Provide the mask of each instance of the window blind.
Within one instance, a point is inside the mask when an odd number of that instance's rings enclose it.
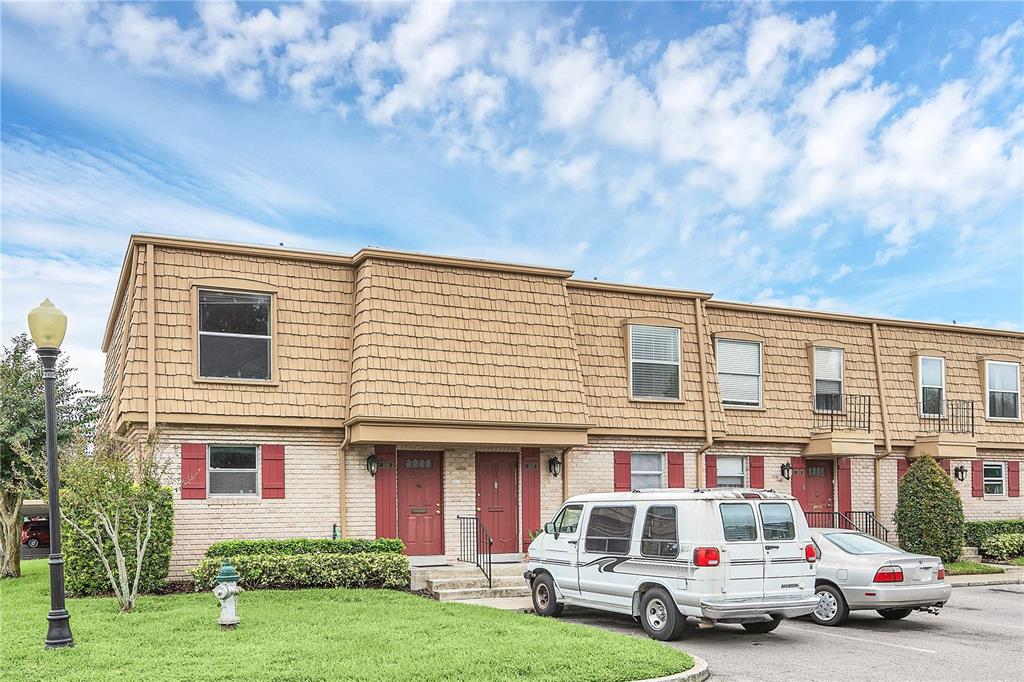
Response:
[[[724,404],[743,405],[759,405],[761,384],[761,344],[757,342],[720,339],[717,342],[717,368],[722,399]]]
[[[815,376],[816,380],[842,381],[843,361],[843,350],[838,348],[827,348],[815,347],[814,352]]]
[[[630,330],[631,372],[632,378],[631,393],[635,397],[676,399],[680,397],[679,376],[679,332],[678,328],[637,325],[631,325]]]

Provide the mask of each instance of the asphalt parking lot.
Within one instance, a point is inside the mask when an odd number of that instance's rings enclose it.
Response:
[[[738,626],[726,625],[703,631],[690,630],[682,641],[671,644],[707,660],[714,680],[814,680],[818,682],[845,680],[1024,680],[1024,585],[955,588],[948,604],[938,616],[917,612],[902,621],[886,621],[873,612],[855,612],[844,627],[826,628],[805,620],[789,620],[774,632],[766,635],[749,635]],[[645,636],[641,627],[629,618],[585,609],[566,609],[563,619],[639,636]]]

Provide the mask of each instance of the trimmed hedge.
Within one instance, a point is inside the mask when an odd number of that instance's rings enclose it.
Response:
[[[393,553],[400,554],[404,552],[404,544],[400,539],[384,538],[371,540],[352,538],[342,539],[273,539],[251,540],[230,540],[213,543],[205,552],[206,558],[220,558],[252,555],[350,554],[363,553]]]
[[[169,572],[173,535],[173,491],[168,487],[161,486],[152,492],[156,497],[157,503],[154,507],[151,536],[147,545],[139,583],[139,593],[153,593],[161,590],[166,584]],[[64,521],[61,526],[62,552],[65,563],[65,584],[69,596],[86,596],[112,593],[112,587],[99,556],[93,547]],[[62,495],[62,516],[72,518],[85,532],[91,532],[96,522],[94,516],[86,509],[76,505],[67,496]],[[131,576],[134,572],[135,552],[134,524],[124,521],[120,532],[122,550],[125,554]],[[113,570],[117,572],[113,544],[108,541],[104,546],[106,556]]]
[[[931,457],[921,457],[912,464],[900,482],[894,519],[901,548],[911,552],[937,556],[947,563],[955,562],[962,552],[964,536],[964,516],[961,498],[951,479]]]
[[[980,549],[982,554],[1000,560],[1005,561],[1020,556],[1024,556],[1024,533],[1002,533],[988,537],[982,544]]]
[[[970,521],[965,524],[965,546],[981,548],[987,538],[993,535],[1007,533],[1024,533],[1024,519],[1014,519],[1010,520],[998,520]]]
[[[282,554],[242,555],[227,558],[240,575],[240,584],[247,589],[327,587],[404,589],[409,586],[410,572],[408,557],[399,553],[364,552],[345,554],[304,554],[286,555]],[[224,558],[203,558],[193,572],[197,592],[212,589]]]

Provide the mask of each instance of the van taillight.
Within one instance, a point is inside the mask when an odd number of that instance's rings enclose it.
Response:
[[[720,565],[720,553],[718,548],[712,547],[699,547],[694,549],[693,562],[695,566],[702,567],[711,567]]]
[[[807,544],[805,547],[805,557],[806,561],[810,563],[814,563],[817,559],[815,546],[812,544]]]
[[[875,574],[873,581],[877,583],[888,583],[903,582],[903,572],[901,567],[897,566],[882,566]]]

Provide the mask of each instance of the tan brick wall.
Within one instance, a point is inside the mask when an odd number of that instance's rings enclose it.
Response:
[[[952,460],[951,471],[958,465],[965,466],[967,473],[963,482],[954,480],[963,502],[966,520],[1013,519],[1024,519],[1024,496],[1011,497],[1007,495],[976,497],[972,497],[972,462],[967,460]],[[1024,449],[1015,451],[999,450],[979,450],[977,458],[983,461],[1004,462],[1012,460],[1021,461],[1021,469],[1024,469]]]
[[[331,537],[333,524],[340,523],[338,488],[338,457],[341,435],[333,430],[302,429],[193,427],[168,427],[160,429],[153,455],[167,466],[167,483],[174,488],[175,510],[171,576],[175,578],[185,577],[209,545],[220,540],[243,538]],[[203,500],[182,500],[180,494],[181,453],[179,445],[183,443],[280,444],[285,445],[285,499],[263,499],[259,497],[209,497]]]
[[[569,496],[603,492],[612,492],[614,488],[614,452],[622,450],[634,452],[648,452],[665,454],[669,452],[682,452],[684,456],[684,486],[694,487],[696,474],[695,455],[703,441],[690,438],[608,436],[590,436],[589,445],[575,448],[569,454]],[[667,486],[667,457],[662,456],[663,480]]]

